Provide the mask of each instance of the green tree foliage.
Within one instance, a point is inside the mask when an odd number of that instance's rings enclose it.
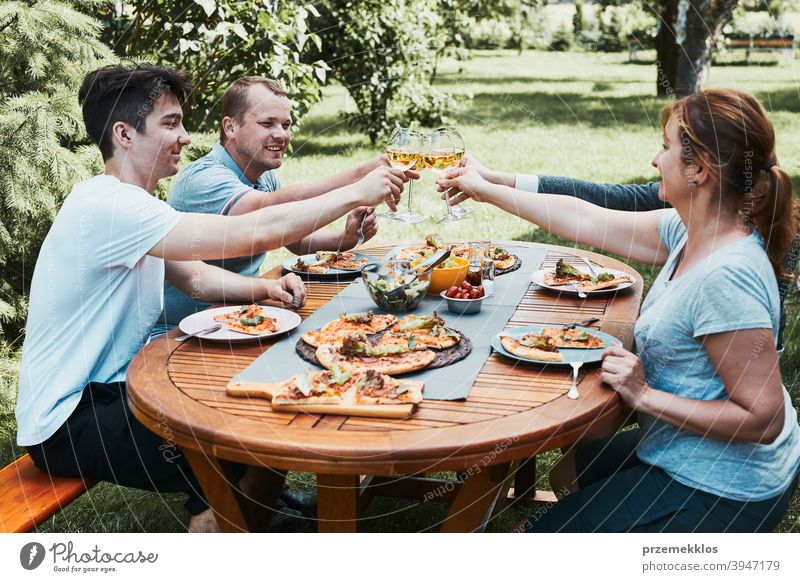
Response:
[[[63,199],[76,181],[90,176],[99,162],[99,151],[87,146],[77,96],[78,88],[85,73],[101,65],[112,53],[99,41],[100,23],[80,11],[94,9],[101,3],[95,0],[28,0],[3,2],[0,6],[0,120],[0,225],[0,339],[11,343],[20,337],[27,311],[27,291],[39,248]]]
[[[190,72],[197,89],[191,107],[186,111],[190,128],[197,130],[210,130],[218,128],[222,94],[229,84],[239,77],[250,75],[268,76],[278,80],[286,87],[295,107],[294,116],[299,119],[320,97],[320,85],[325,82],[328,66],[321,60],[314,61],[309,55],[321,49],[321,38],[311,30],[317,11],[312,4],[258,0],[152,0],[135,2],[118,2],[106,14],[107,29],[106,38],[120,56],[138,60],[150,60]]]
[[[359,111],[347,118],[351,124],[366,132],[373,143],[397,124],[408,125],[414,122],[431,125],[445,121],[447,112],[455,105],[453,97],[435,90],[429,83],[435,65],[435,51],[429,40],[440,23],[440,16],[432,3],[421,0],[325,0],[318,4],[321,15],[322,56],[330,67],[333,76],[347,88]]]

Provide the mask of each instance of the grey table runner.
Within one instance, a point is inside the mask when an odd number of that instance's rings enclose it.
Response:
[[[497,278],[495,282],[495,295],[484,300],[481,312],[473,315],[457,315],[447,312],[445,302],[440,296],[427,296],[419,307],[411,313],[424,314],[437,310],[446,321],[446,325],[462,332],[473,342],[473,351],[468,357],[454,364],[441,368],[422,371],[404,376],[425,382],[425,400],[462,400],[467,397],[480,370],[491,352],[490,339],[505,327],[530,285],[530,275],[537,270],[547,253],[545,248],[505,247],[522,259],[522,266],[519,270]],[[280,382],[311,366],[296,353],[295,344],[306,331],[320,328],[343,312],[380,311],[371,300],[362,281],[356,280],[345,288],[317,311],[235,377],[235,381],[264,382]],[[405,313],[398,313],[399,318]]]

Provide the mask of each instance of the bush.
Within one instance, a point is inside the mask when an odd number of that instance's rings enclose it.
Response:
[[[347,122],[366,132],[373,145],[382,136],[389,134],[396,124],[407,125],[417,122],[432,125],[444,122],[447,114],[455,105],[455,101],[450,95],[437,91],[430,86],[430,79],[434,72],[438,47],[429,42],[440,21],[440,16],[429,2],[421,0],[368,0],[354,4],[348,0],[327,0],[319,4],[321,15],[322,58],[330,65],[332,75],[346,87],[358,109],[358,113],[347,115]]]
[[[559,52],[571,50],[573,39],[573,33],[567,27],[561,27],[556,30],[551,39],[549,47],[550,50]]]
[[[6,2],[0,5],[0,85],[0,167],[0,343],[19,348],[27,314],[27,292],[39,249],[58,209],[75,181],[89,177],[101,167],[99,150],[88,146],[77,98],[78,88],[86,72],[104,64],[112,54],[99,40],[100,22],[80,12],[77,8],[95,8],[99,2],[92,0],[67,0],[59,2]]]
[[[578,45],[590,50],[605,52],[617,52],[625,49],[629,38],[635,38],[644,48],[653,48],[656,34],[657,21],[653,13],[645,9],[638,3],[632,3],[621,5],[609,5],[602,8],[598,7],[598,11],[593,19],[585,20],[583,32],[575,32],[575,39]]]
[[[473,20],[470,29],[468,40],[467,48],[472,49],[504,49],[509,48],[512,41],[512,29],[508,22],[504,20],[484,19],[477,22]]]
[[[724,34],[727,38],[741,38],[778,39],[795,37],[795,32],[790,22],[783,16],[776,18],[766,12],[755,12],[735,11],[733,19],[723,30]]]

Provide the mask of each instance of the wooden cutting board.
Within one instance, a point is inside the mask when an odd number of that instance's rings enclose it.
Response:
[[[369,405],[351,403],[327,404],[310,403],[288,404],[277,404],[273,402],[272,407],[275,411],[298,412],[321,414],[331,414],[351,416],[371,417],[400,419],[409,417],[413,412],[414,404],[403,404]],[[264,398],[271,401],[273,395],[271,390],[278,385],[274,384],[252,382],[232,381],[227,386],[227,395],[234,397],[249,397]]]

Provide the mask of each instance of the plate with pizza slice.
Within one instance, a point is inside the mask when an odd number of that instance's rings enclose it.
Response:
[[[557,326],[533,325],[503,331],[492,338],[491,344],[493,349],[504,356],[522,361],[551,365],[567,365],[571,362],[595,363],[601,361],[603,352],[612,345],[621,345],[620,340],[613,336],[595,329],[579,327],[567,330]]]
[[[253,304],[251,305],[221,307],[198,312],[183,319],[179,324],[180,330],[186,334],[195,333],[221,323],[222,327],[215,331],[201,335],[203,340],[237,343],[272,337],[289,331],[300,325],[301,319],[296,312],[276,307]]]
[[[591,295],[595,295],[615,293],[621,290],[629,288],[635,284],[635,278],[624,271],[602,267],[595,268],[596,275],[592,275],[586,266],[579,266],[559,258],[556,264],[555,268],[538,270],[531,275],[531,281],[542,287],[563,293],[574,294],[581,292]]]
[[[313,254],[304,255],[286,260],[282,265],[284,270],[309,278],[318,277],[322,278],[335,277],[354,277],[359,275],[362,267],[369,263],[378,261],[374,257],[359,253],[332,251],[319,251]]]

